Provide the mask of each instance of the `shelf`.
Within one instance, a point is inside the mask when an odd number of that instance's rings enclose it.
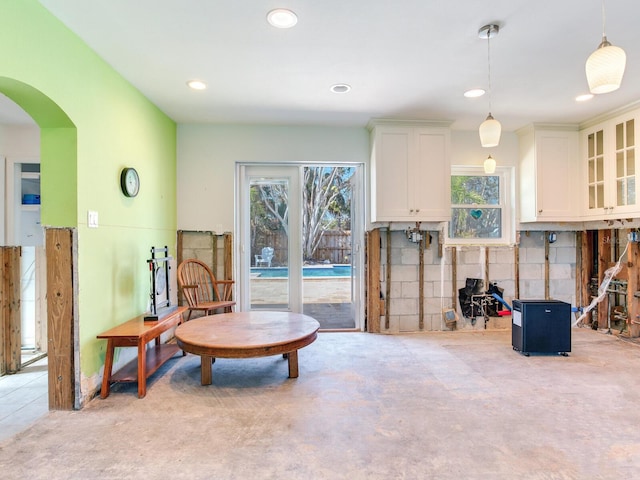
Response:
[[[37,211],[39,210],[41,205],[39,204],[21,204],[21,209],[24,211]]]
[[[162,344],[146,349],[146,377],[148,378],[154,373],[168,360],[182,350],[175,344]],[[111,376],[111,382],[136,382],[138,379],[138,360],[136,357]]]
[[[38,172],[22,172],[21,174],[21,178],[24,179],[35,179],[39,180],[40,178],[40,173]]]

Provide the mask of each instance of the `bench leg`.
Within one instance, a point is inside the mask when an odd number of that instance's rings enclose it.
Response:
[[[146,344],[139,340],[138,347],[138,398],[144,398],[146,395],[146,371]]]
[[[293,351],[288,353],[287,357],[288,357],[289,374],[289,378],[297,378],[298,376],[298,352],[299,351],[295,350]]]
[[[201,355],[201,385],[212,385],[212,364],[214,360],[212,357]]]
[[[110,381],[112,372],[114,353],[115,348],[113,339],[109,338],[107,342],[107,347],[105,360],[105,364],[101,389],[100,396],[102,399],[107,398],[110,392]]]

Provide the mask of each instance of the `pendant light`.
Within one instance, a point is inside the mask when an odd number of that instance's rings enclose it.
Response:
[[[491,174],[495,172],[496,166],[496,162],[490,154],[486,160],[485,160],[483,165],[484,171],[487,174]]]
[[[608,93],[616,90],[620,87],[626,64],[626,55],[623,49],[612,45],[607,39],[605,31],[605,11],[604,0],[602,0],[602,41],[596,50],[588,57],[585,68],[589,88],[591,93],[596,94]]]
[[[496,147],[499,143],[501,132],[501,124],[491,115],[491,80],[490,57],[490,38],[496,36],[499,31],[499,26],[494,24],[484,25],[479,31],[478,34],[480,38],[486,38],[488,47],[488,87],[489,109],[489,113],[485,121],[479,126],[479,134],[482,146],[485,147]]]

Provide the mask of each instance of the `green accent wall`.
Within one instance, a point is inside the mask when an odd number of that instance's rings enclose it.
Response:
[[[76,228],[78,241],[77,276],[77,309],[80,364],[79,389],[80,403],[98,387],[107,342],[94,338],[101,332],[147,311],[149,282],[147,261],[152,246],[168,245],[175,256],[176,230],[176,124],[125,80],[84,43],[35,0],[10,0],[0,2],[0,17],[4,26],[0,30],[0,90],[27,111],[41,128],[42,225]],[[136,167],[141,177],[140,195],[133,199],[124,197],[119,188],[120,171],[126,166]],[[98,211],[100,228],[87,228],[87,210]]]

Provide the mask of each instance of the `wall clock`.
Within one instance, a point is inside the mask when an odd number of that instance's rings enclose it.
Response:
[[[120,180],[121,189],[124,195],[128,197],[135,197],[139,193],[140,185],[140,181],[139,176],[137,172],[134,168],[129,167],[122,169]]]

